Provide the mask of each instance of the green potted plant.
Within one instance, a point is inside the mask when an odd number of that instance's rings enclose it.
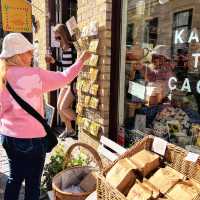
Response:
[[[52,180],[54,176],[63,170],[64,163],[65,157],[65,151],[64,146],[63,144],[59,144],[54,150],[50,158],[50,161],[45,165],[44,170],[42,181],[41,190],[44,194],[45,193],[48,191],[52,190]],[[84,166],[88,164],[89,163],[89,159],[87,155],[82,152],[79,152],[75,154],[66,167],[80,166]]]

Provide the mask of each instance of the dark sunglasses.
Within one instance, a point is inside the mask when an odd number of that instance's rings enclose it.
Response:
[[[59,36],[57,36],[56,38],[55,36],[55,40],[60,41],[61,41],[61,37]]]

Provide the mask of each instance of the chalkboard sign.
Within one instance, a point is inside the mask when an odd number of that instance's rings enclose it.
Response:
[[[49,125],[50,126],[52,126],[53,120],[55,109],[54,107],[48,104],[45,104],[45,118],[47,122]]]

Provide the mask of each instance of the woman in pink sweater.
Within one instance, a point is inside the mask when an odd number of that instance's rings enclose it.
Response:
[[[40,192],[40,181],[43,169],[46,154],[45,149],[44,137],[46,133],[42,125],[22,108],[18,104],[9,93],[5,86],[7,80],[17,94],[21,97],[34,108],[44,117],[43,106],[43,94],[50,91],[63,87],[71,82],[76,77],[83,67],[83,63],[92,56],[85,51],[76,62],[64,72],[55,72],[49,71],[39,68],[30,68],[33,55],[33,46],[21,33],[9,33],[4,39],[2,52],[0,56],[0,141],[8,154],[10,169],[10,175],[6,187],[4,200],[17,200],[22,183],[25,179],[25,200],[39,200]]]

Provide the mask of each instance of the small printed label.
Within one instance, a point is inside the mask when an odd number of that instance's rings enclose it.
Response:
[[[189,152],[187,156],[186,155],[185,160],[190,161],[196,163],[200,155],[195,153]]]
[[[167,146],[168,142],[160,138],[156,137],[155,136],[152,146],[152,151],[159,154],[163,156],[165,155],[165,153]]]

